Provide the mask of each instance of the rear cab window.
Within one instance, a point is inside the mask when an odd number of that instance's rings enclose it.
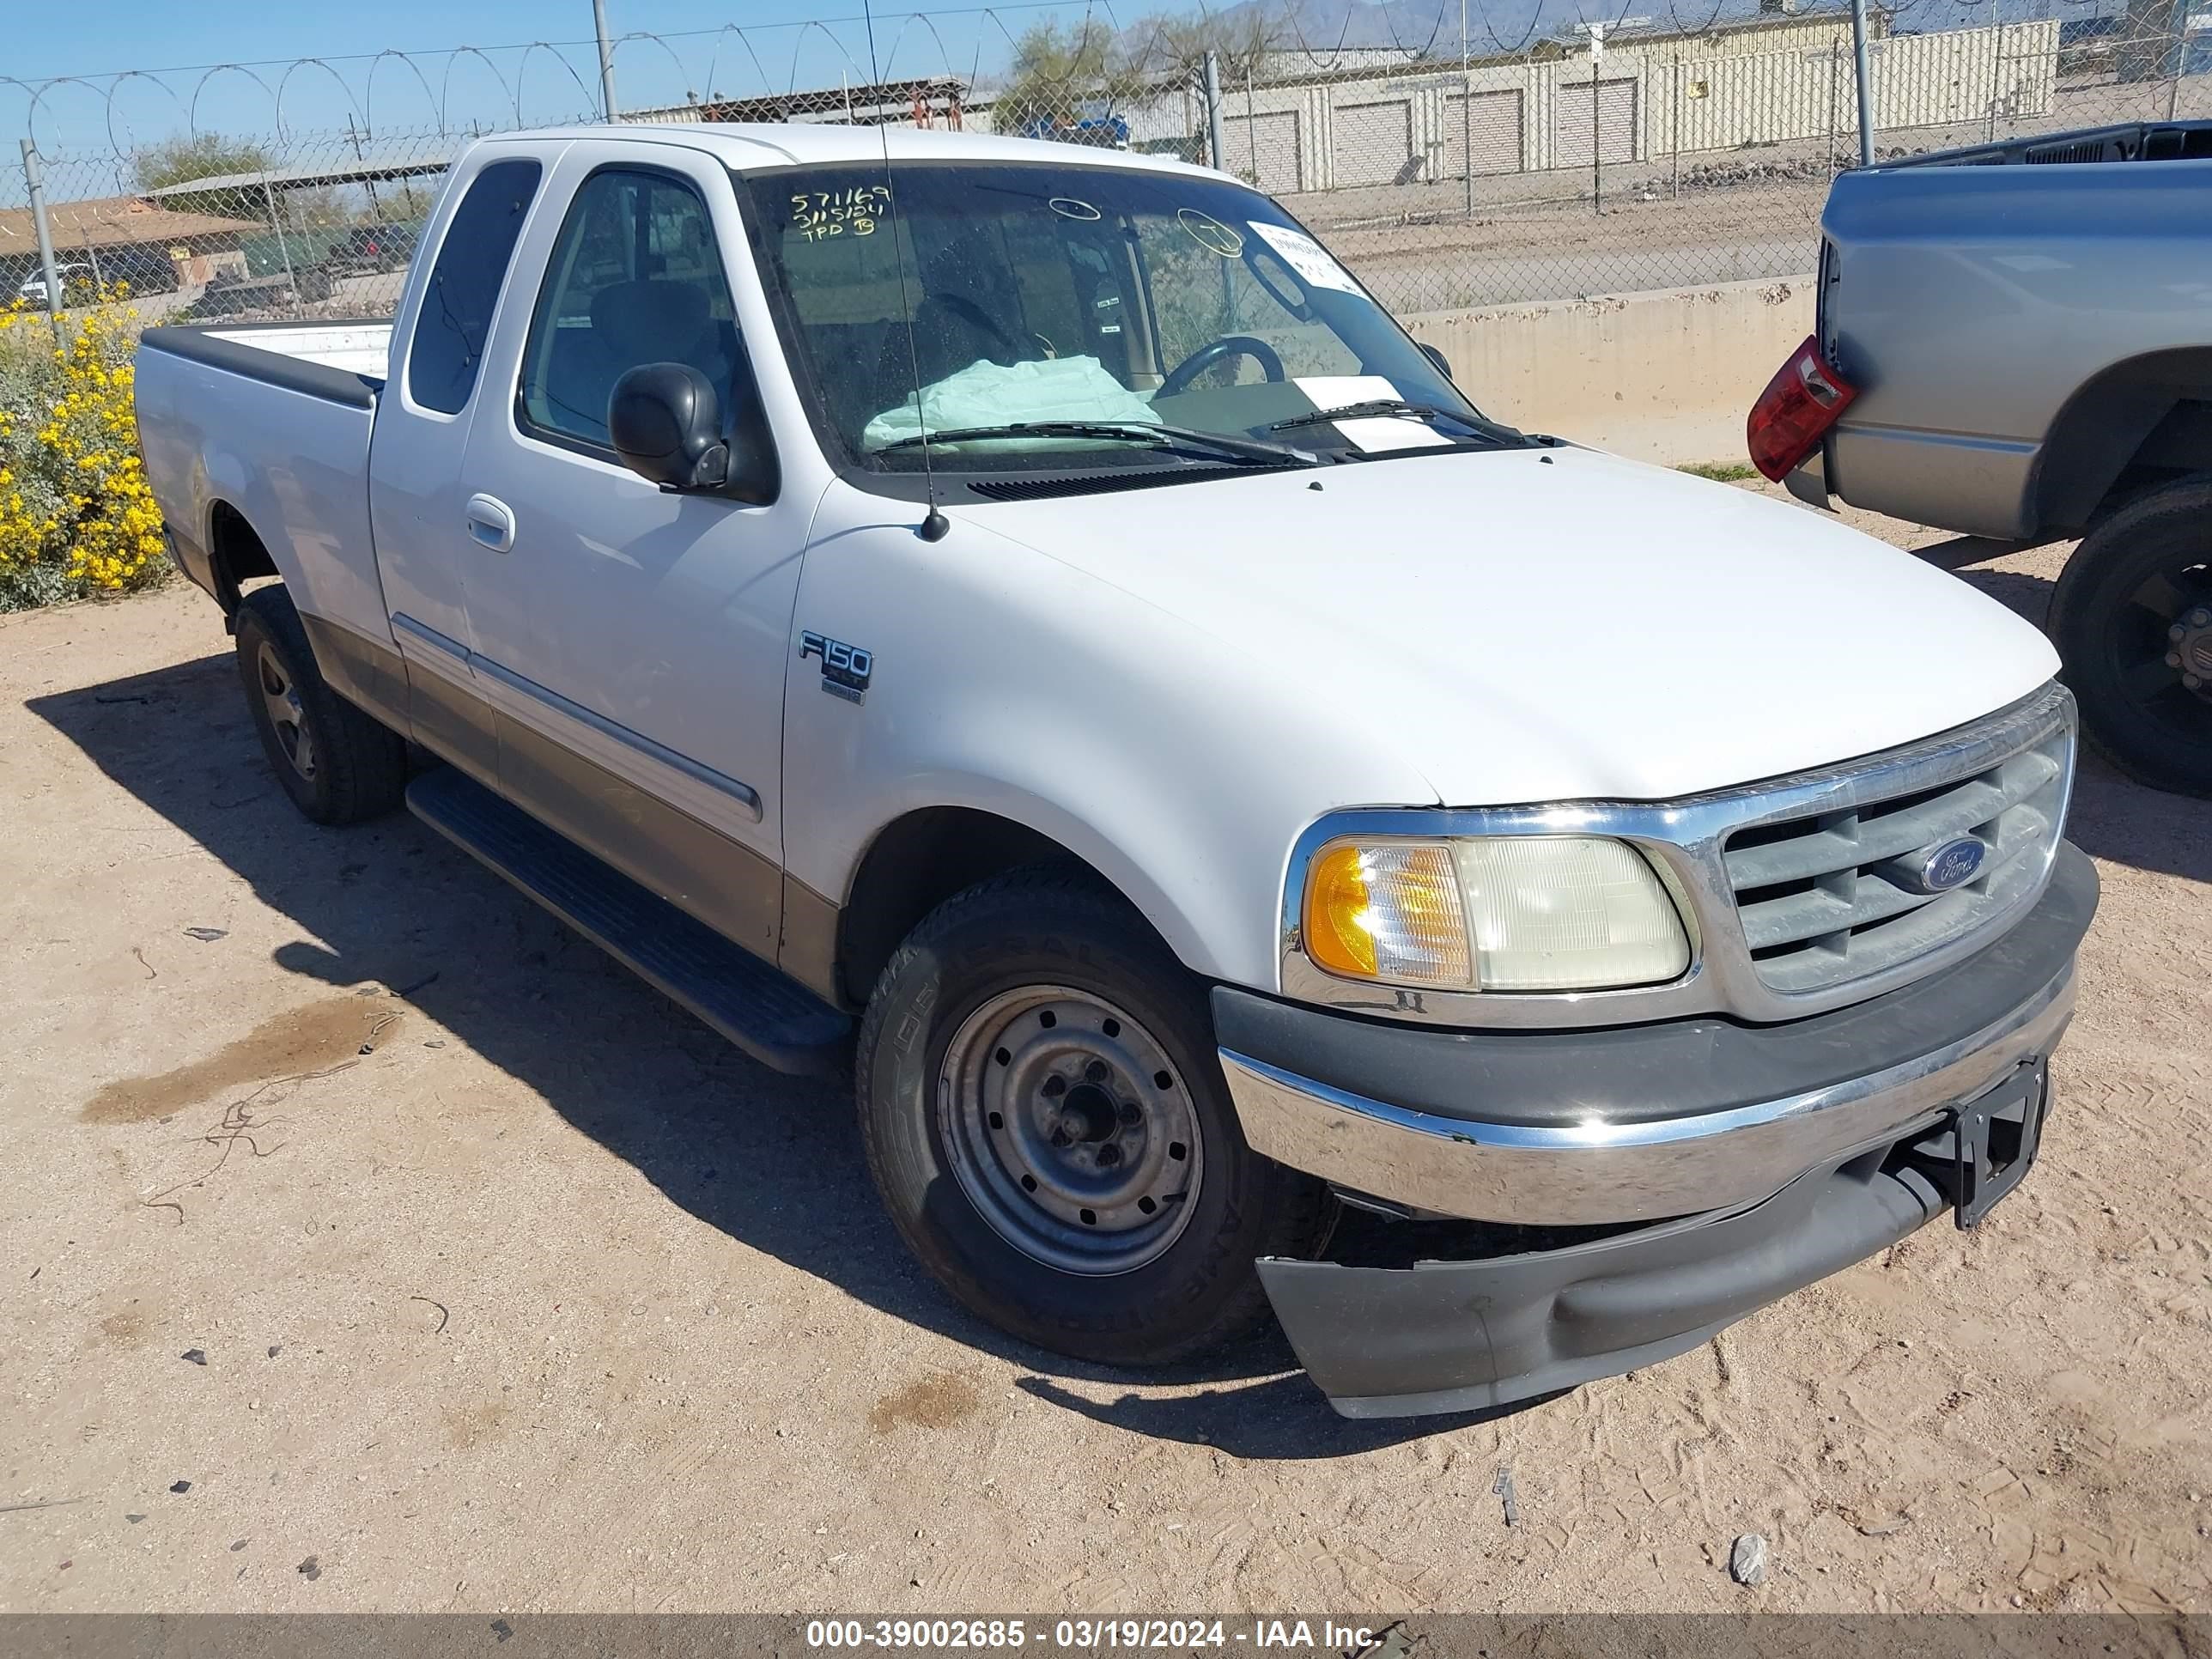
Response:
[[[495,307],[521,230],[542,176],[541,164],[532,158],[495,161],[475,175],[450,222],[422,295],[406,368],[406,389],[416,404],[441,414],[457,414],[466,406],[477,381]]]

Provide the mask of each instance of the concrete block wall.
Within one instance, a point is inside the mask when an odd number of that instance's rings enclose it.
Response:
[[[1744,426],[1750,405],[1772,374],[1813,329],[1814,284],[1811,274],[1800,277],[1413,314],[1401,319],[1416,338],[1442,350],[1452,364],[1455,381],[1483,410],[1516,426],[1595,444],[1617,453],[1667,464],[1745,459]]]

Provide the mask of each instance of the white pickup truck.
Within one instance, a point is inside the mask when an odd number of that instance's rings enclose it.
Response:
[[[2074,770],[2074,715],[2041,635],[1951,576],[1801,509],[1496,423],[1277,204],[1220,173],[1103,149],[911,131],[690,125],[544,131],[479,142],[456,165],[391,324],[149,330],[137,379],[145,461],[182,568],[221,604],[271,765],[308,817],[339,824],[400,803],[773,1066],[853,1071],[871,1171],[903,1237],[954,1297],[1019,1339],[1133,1367],[1199,1353],[1275,1313],[1309,1374],[1347,1415],[1455,1411],[1528,1397],[1661,1358],[1948,1212],[1971,1225],[2029,1166],[2097,883],[2061,832]],[[1329,1243],[1341,1205],[1364,1210],[1356,1254]]]

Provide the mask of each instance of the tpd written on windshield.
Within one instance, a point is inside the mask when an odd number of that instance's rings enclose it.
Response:
[[[822,240],[849,234],[857,236],[872,236],[890,210],[890,186],[879,184],[839,190],[799,193],[791,196],[793,231],[803,240]]]

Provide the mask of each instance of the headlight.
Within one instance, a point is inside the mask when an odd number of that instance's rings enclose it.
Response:
[[[1689,965],[1689,940],[1665,887],[1640,854],[1626,842],[1607,838],[1533,836],[1430,841],[1389,839],[1334,842],[1324,847],[1310,867],[1302,913],[1304,949],[1322,969],[1347,977],[1442,989],[1498,991],[1555,991],[1624,988],[1677,978]]]

